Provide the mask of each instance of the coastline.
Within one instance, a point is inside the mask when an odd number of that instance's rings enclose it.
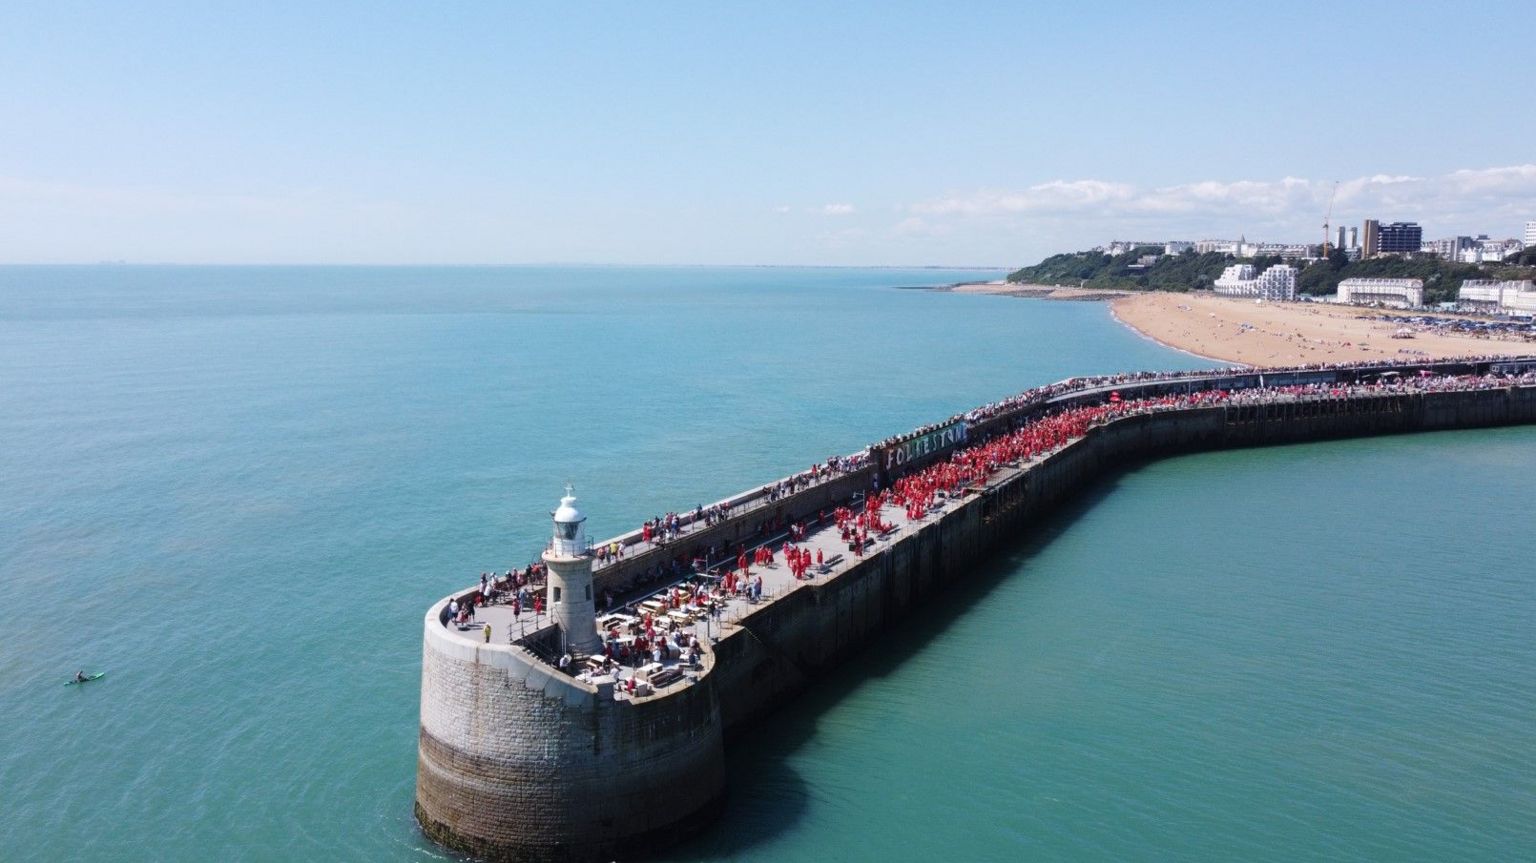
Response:
[[[920,289],[938,292],[995,295],[1031,299],[1043,299],[1059,301],[1109,301],[1130,295],[1130,291],[1100,290],[1048,285],[1014,283],[1003,280],[993,280],[984,282],[965,282],[929,287]]]
[[[1274,367],[1313,363],[1421,360],[1456,357],[1530,353],[1532,342],[1510,338],[1495,338],[1423,325],[1421,313],[1315,303],[1265,303],[1204,293],[1145,292],[1116,298],[1110,306],[1115,320],[1146,337],[1171,348],[1213,360],[1256,367]],[[1434,312],[1434,317],[1475,322],[1487,319]]]
[[[1162,347],[1201,359],[1217,363],[1223,363],[1234,367],[1249,368],[1255,368],[1252,364],[1199,353],[1179,345],[1164,341],[1140,329],[1125,321],[1118,313],[1115,302],[1111,301],[1108,305],[1109,314],[1114,321],[1138,336]]]
[[[994,280],[904,289],[951,293],[982,294],[1041,300],[1107,302],[1113,319],[1142,337],[1164,347],[1219,364],[1255,368],[1366,361],[1422,361],[1473,356],[1518,355],[1531,353],[1536,342],[1507,333],[1475,332],[1495,320],[1475,315],[1344,306],[1320,302],[1275,303],[1221,296],[1209,292],[1117,291],[1016,283]],[[1441,324],[1426,324],[1424,317],[1432,317]]]

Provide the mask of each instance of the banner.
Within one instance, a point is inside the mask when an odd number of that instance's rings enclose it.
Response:
[[[884,466],[887,471],[898,469],[913,460],[942,451],[965,442],[967,438],[967,424],[963,421],[958,421],[888,448],[885,453]]]

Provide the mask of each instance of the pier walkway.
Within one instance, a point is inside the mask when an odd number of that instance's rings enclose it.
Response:
[[[695,676],[686,645],[694,637],[705,649],[736,629],[756,611],[804,587],[835,577],[942,517],[959,497],[1009,482],[1082,437],[1087,428],[1137,414],[1220,405],[1235,408],[1397,397],[1409,393],[1536,384],[1536,373],[1524,368],[1520,374],[1453,375],[1422,373],[1423,377],[1375,378],[1368,382],[1265,385],[1262,377],[1245,387],[1203,389],[1121,400],[1109,384],[1096,383],[1071,393],[1073,407],[1061,406],[1054,417],[1078,411],[1092,416],[1091,424],[1046,448],[1036,448],[936,494],[923,516],[912,520],[904,505],[883,494],[877,521],[890,527],[882,533],[871,532],[862,556],[853,549],[834,519],[814,516],[799,522],[805,533],[793,547],[809,551],[813,562],[803,579],[796,578],[781,551],[790,534],[782,529],[722,551],[699,572],[687,571],[614,597],[610,607],[599,606],[599,630],[607,637],[614,631],[628,654],[622,662],[584,664],[585,657],[572,657],[566,672],[593,683],[623,684],[636,675],[677,668],[678,673],[662,675],[672,685],[684,685]],[[549,664],[560,664],[561,657],[549,654],[553,624],[549,614],[535,614],[529,602],[515,615],[511,604],[495,603],[475,608],[472,623],[446,627],[463,641],[521,644]],[[637,634],[644,638],[647,618],[654,636],[644,640],[671,644],[659,666],[627,649]],[[764,509],[769,486],[734,497],[730,519],[747,517]],[[634,542],[630,554],[675,553],[684,545],[680,537],[666,543]],[[744,578],[737,566],[737,555],[743,548],[749,558],[764,545],[773,551],[772,563],[750,565]],[[856,515],[864,513],[865,496],[861,491],[840,504]],[[983,443],[957,445],[936,464]],[[725,591],[726,572],[735,573],[736,590]],[[838,476],[841,472],[805,484],[808,489]],[[543,589],[540,582],[524,588],[530,597]],[[686,519],[681,536],[699,526]],[[1099,404],[1095,406],[1081,398],[1086,394]],[[1037,420],[1018,426],[1027,431]],[[815,565],[818,554],[825,564]]]

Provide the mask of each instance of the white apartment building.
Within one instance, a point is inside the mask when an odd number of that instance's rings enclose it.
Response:
[[[1257,296],[1257,289],[1255,283],[1256,276],[1255,269],[1251,264],[1239,264],[1226,267],[1221,276],[1216,279],[1213,286],[1216,293],[1229,296]]]
[[[1469,236],[1459,236],[1423,242],[1421,252],[1428,254],[1433,254],[1447,261],[1456,261],[1460,259],[1463,252],[1474,247],[1473,238]]]
[[[1195,245],[1192,241],[1170,241],[1165,245],[1164,254],[1171,256],[1178,255],[1193,249]]]
[[[1313,244],[1299,243],[1277,243],[1248,241],[1244,238],[1236,241],[1224,240],[1202,240],[1191,244],[1197,253],[1214,253],[1229,254],[1239,258],[1250,258],[1262,256],[1276,256],[1289,259],[1317,257],[1321,248]]]
[[[1194,247],[1197,253],[1203,254],[1210,253],[1218,253],[1236,255],[1237,257],[1242,243],[1238,241],[1220,240],[1212,240],[1208,239],[1195,242]]]
[[[1462,285],[1458,294],[1459,305],[1479,310],[1496,313],[1529,315],[1536,314],[1536,281],[1526,280],[1499,281],[1494,280],[1467,280]]]
[[[1281,264],[1270,267],[1255,280],[1258,290],[1258,295],[1261,299],[1274,301],[1295,302],[1297,294],[1297,281],[1298,271],[1295,267]]]
[[[1112,240],[1104,250],[1111,255],[1127,254],[1143,247],[1165,247],[1164,241],[1126,241]]]
[[[1214,284],[1215,292],[1221,295],[1239,297],[1252,297],[1275,301],[1292,301],[1296,300],[1297,269],[1288,265],[1274,265],[1256,276],[1254,266],[1247,264],[1228,266]]]
[[[1494,240],[1485,235],[1470,239],[1470,243],[1460,248],[1458,254],[1452,259],[1465,263],[1499,262],[1516,255],[1525,247],[1519,239]]]
[[[1375,304],[1406,308],[1423,306],[1423,281],[1418,279],[1376,278],[1352,278],[1341,281],[1334,299],[1337,303],[1362,305]]]
[[[1526,221],[1524,229],[1523,246],[1527,248],[1536,247],[1536,221]]]

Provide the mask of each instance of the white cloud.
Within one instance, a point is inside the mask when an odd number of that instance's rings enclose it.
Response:
[[[1104,180],[1057,180],[1018,190],[983,189],[911,205],[908,210],[924,217],[1091,217],[1100,222],[1112,217],[1136,222],[1148,217],[1185,217],[1180,223],[1207,223],[1213,231],[1227,224],[1309,224],[1322,219],[1334,181],[1287,177],[1282,180],[1199,181],[1178,186],[1144,187]],[[1334,212],[1347,218],[1419,218],[1445,226],[1424,226],[1431,230],[1457,230],[1463,218],[1486,217],[1488,230],[1509,230],[1498,221],[1520,209],[1536,210],[1536,163],[1455,172],[1437,177],[1361,177],[1339,183]]]
[[[1335,186],[1334,180],[1292,177],[1273,179],[1206,180],[1157,187],[1103,178],[1060,179],[1015,189],[989,188],[938,196],[905,206],[887,226],[889,241],[919,259],[1032,262],[1057,252],[1085,249],[1114,239],[1134,239],[1235,237],[1289,242],[1322,240],[1322,222]],[[1382,173],[1340,180],[1330,219],[1332,227],[1357,226],[1365,219],[1418,221],[1428,239],[1480,232],[1500,237],[1517,236],[1527,220],[1536,219],[1536,163],[1419,176]]]
[[[823,215],[832,216],[841,216],[850,215],[856,212],[854,205],[846,203],[829,203],[823,205],[820,210]]]
[[[780,214],[786,214],[791,212],[792,208],[788,205],[779,205],[774,208],[773,212]]]

